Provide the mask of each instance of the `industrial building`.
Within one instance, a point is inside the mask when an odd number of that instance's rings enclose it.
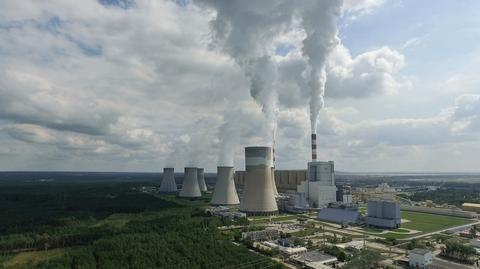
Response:
[[[184,180],[183,178],[182,188],[179,194],[179,197],[193,198],[197,197],[201,197],[201,193],[197,177],[197,168],[195,167],[185,167]]]
[[[332,161],[325,162],[317,161],[313,161],[308,163],[308,180],[303,182],[297,187],[297,191],[301,193],[305,193],[310,206],[315,208],[318,207],[326,207],[330,203],[336,202],[336,195],[337,189],[335,185],[334,168],[334,162]]]
[[[234,167],[219,166],[217,169],[217,178],[212,198],[211,204],[216,205],[235,205],[239,204],[239,200],[237,192],[235,186],[233,177],[234,175]]]
[[[473,212],[480,213],[480,204],[474,203],[463,203],[462,205],[462,209],[465,211],[469,211]]]
[[[162,192],[176,192],[178,191],[174,176],[174,168],[164,168],[163,171],[162,181],[160,187],[159,191]]]
[[[422,249],[416,248],[409,251],[409,264],[411,268],[418,268],[423,269],[428,268],[428,267],[432,262],[432,251],[431,251],[427,249]]]
[[[358,224],[360,221],[360,214],[357,210],[351,209],[345,208],[347,209],[337,208],[323,208],[319,213],[318,219],[321,220],[325,221],[332,222],[344,225]]]
[[[243,195],[241,200],[239,210],[250,215],[270,215],[279,213],[272,184],[272,167],[273,163],[271,147],[245,147],[245,163],[246,167],[245,178],[245,182],[243,190]]]
[[[336,257],[316,251],[310,251],[308,252],[307,252],[291,256],[291,260],[295,263],[300,265],[304,267],[302,268],[317,269],[331,268],[333,267],[327,265],[332,265],[338,262],[338,260]]]
[[[207,191],[207,187],[205,182],[204,169],[205,168],[197,168],[197,178],[199,186],[201,192],[205,192]]]
[[[289,191],[291,190],[296,191],[298,186],[302,182],[306,180],[307,171],[305,170],[274,170],[275,183],[277,190]],[[245,182],[245,171],[235,171],[235,177],[234,175],[235,184],[238,185],[243,186]]]
[[[351,190],[350,186],[340,185],[341,186],[337,186],[337,190],[336,197],[337,202],[348,203],[352,203],[353,201]]]
[[[368,214],[365,220],[366,224],[377,227],[386,228],[399,228],[401,224],[400,205],[398,202],[388,201],[383,201],[380,200],[376,201],[369,201],[367,206]]]

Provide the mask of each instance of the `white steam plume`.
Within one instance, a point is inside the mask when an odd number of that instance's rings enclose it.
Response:
[[[329,54],[340,42],[336,32],[338,32],[336,22],[337,17],[340,16],[343,0],[324,0],[320,1],[314,0],[302,1],[304,5],[301,11],[302,25],[305,31],[306,37],[303,41],[303,55],[308,59],[309,69],[310,107],[311,132],[316,134],[318,115],[324,104],[325,84],[327,79],[325,67],[326,65],[326,59]]]
[[[216,15],[211,24],[213,35],[213,44],[232,57],[239,66],[250,82],[250,94],[261,107],[268,123],[267,130],[265,136],[272,145],[275,138],[277,106],[278,96],[275,85],[277,78],[277,71],[276,64],[272,61],[270,47],[274,38],[280,34],[291,25],[292,19],[293,1],[289,0],[271,1],[255,1],[233,0],[227,1],[205,0],[196,0],[200,5],[204,4],[216,10]],[[230,139],[223,137],[218,137],[222,142]],[[225,150],[226,146],[221,146],[221,150]],[[219,154],[231,154],[227,152]]]

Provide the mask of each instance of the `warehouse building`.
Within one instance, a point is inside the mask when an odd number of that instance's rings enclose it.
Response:
[[[325,208],[320,211],[318,218],[320,220],[337,223],[344,225],[357,224],[360,222],[360,215],[358,211],[356,210],[345,209],[337,208]]]
[[[398,202],[388,201],[368,201],[368,215],[365,219],[366,224],[372,226],[384,228],[399,228],[401,224],[400,205]]]

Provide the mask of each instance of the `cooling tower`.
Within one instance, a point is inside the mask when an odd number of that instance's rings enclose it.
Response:
[[[160,187],[159,191],[162,192],[177,192],[177,187],[174,176],[174,168],[164,168],[163,173],[163,178]]]
[[[272,149],[269,147],[245,147],[245,162],[246,166],[245,181],[243,192],[243,196],[240,205],[240,211],[246,212],[249,215],[270,215],[278,213],[278,209],[275,198],[272,182]]]
[[[239,199],[235,187],[234,178],[234,167],[219,166],[217,169],[217,178],[211,202],[212,205],[235,205],[239,204]]]
[[[204,172],[204,168],[197,168],[197,176],[199,187],[201,192],[205,192],[207,191],[207,187],[205,181]]]
[[[182,188],[179,194],[180,197],[201,197],[201,193],[198,182],[197,175],[197,168],[193,167],[185,167],[184,179],[183,180]]]

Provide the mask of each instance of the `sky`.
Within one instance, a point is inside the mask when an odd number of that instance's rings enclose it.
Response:
[[[286,24],[282,16],[292,9],[302,11],[309,1],[284,0],[253,3],[246,1],[185,0],[181,1],[153,0],[18,1],[0,0],[0,170],[123,171],[161,171],[164,166],[174,166],[177,171],[192,165],[212,170],[230,155],[237,169],[244,169],[244,146],[271,144],[269,132],[273,117],[266,112],[265,99],[271,101],[276,123],[276,169],[305,169],[310,157],[310,117],[307,67],[309,63],[304,54],[302,41],[307,34],[296,16]],[[335,20],[337,30],[332,49],[328,51],[325,64],[326,79],[324,104],[317,121],[317,145],[319,160],[335,160],[336,170],[358,172],[479,172],[480,140],[480,2],[476,0],[383,0],[324,0],[341,6]],[[272,95],[256,95],[251,86],[252,74],[247,71],[236,53],[241,44],[249,55],[267,57],[267,64],[255,66],[255,71],[268,80]],[[238,31],[225,32],[227,22]],[[280,13],[272,13],[273,6]]]

